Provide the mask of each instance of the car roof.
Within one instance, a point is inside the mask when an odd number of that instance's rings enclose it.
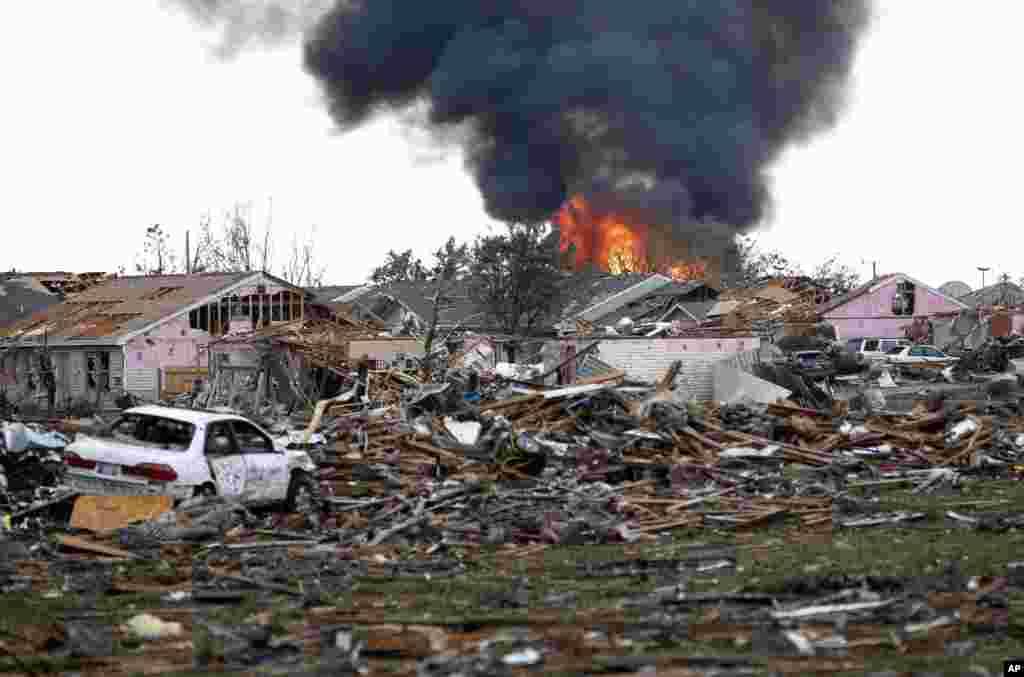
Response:
[[[237,415],[200,410],[170,407],[155,405],[146,405],[125,410],[123,414],[137,414],[161,417],[183,422],[199,425],[222,420],[247,420]]]

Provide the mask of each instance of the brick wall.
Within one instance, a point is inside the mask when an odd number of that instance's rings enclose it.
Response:
[[[626,339],[603,339],[597,349],[599,358],[611,366],[625,370],[631,379],[653,382],[660,378],[675,360],[682,360],[682,367],[677,384],[686,390],[687,395],[702,400],[710,400],[713,396],[713,384],[712,367],[717,361],[759,348],[760,342],[755,336],[746,338],[698,339],[669,338],[661,339],[630,338]],[[591,344],[594,339],[563,340],[559,343],[576,343],[578,351]]]

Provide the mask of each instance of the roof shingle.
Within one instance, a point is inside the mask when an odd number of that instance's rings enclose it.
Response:
[[[135,276],[112,278],[62,302],[45,308],[4,328],[0,334],[9,338],[34,337],[45,332],[49,339],[102,338],[113,339],[156,322],[182,308],[197,302],[250,276],[251,272],[235,273],[212,273],[185,275]]]

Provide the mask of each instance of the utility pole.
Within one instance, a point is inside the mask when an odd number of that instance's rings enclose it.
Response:
[[[981,272],[981,289],[985,289],[985,273],[992,269],[989,267],[980,267],[980,266],[976,269]]]
[[[874,260],[868,261],[862,259],[862,263],[871,263],[872,267],[872,281],[876,280],[878,276],[877,275],[877,265],[878,261]]]
[[[189,230],[186,230],[185,237],[185,270],[186,274],[191,274],[191,265],[190,246],[190,242],[189,238],[190,234]]]

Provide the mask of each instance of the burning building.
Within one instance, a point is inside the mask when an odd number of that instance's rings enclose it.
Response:
[[[706,274],[739,234],[759,225],[772,206],[768,170],[784,150],[834,126],[840,114],[853,58],[870,19],[870,0],[735,0],[731,2],[622,2],[618,0],[446,0],[438,4],[412,0],[361,0],[309,3],[309,12],[275,0],[178,0],[203,22],[223,26],[228,43],[261,29],[273,43],[283,32],[312,23],[304,44],[304,67],[322,86],[327,110],[342,131],[361,127],[380,114],[411,112],[406,121],[436,133],[440,143],[458,144],[490,215],[499,221],[557,222],[574,265],[589,262],[609,270],[657,268],[681,277]]]
[[[659,272],[680,281],[701,280],[717,287],[721,284],[722,254],[696,256],[684,238],[676,237],[671,226],[650,224],[640,210],[621,209],[617,211],[602,209],[581,195],[576,195],[569,200],[553,219],[553,226],[558,229],[561,267],[568,270],[582,270],[589,266],[616,274],[639,272]]]

